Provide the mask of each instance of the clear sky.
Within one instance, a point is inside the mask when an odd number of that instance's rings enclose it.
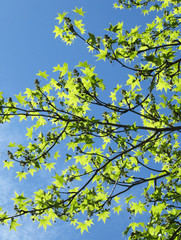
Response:
[[[111,0],[95,0],[89,1],[81,0],[77,1],[73,0],[62,1],[58,0],[26,0],[8,0],[1,1],[0,14],[0,30],[1,34],[0,41],[0,91],[3,91],[5,97],[13,96],[21,91],[24,92],[27,87],[30,88],[34,86],[34,80],[39,70],[46,71],[49,75],[53,70],[53,66],[62,65],[66,61],[72,69],[80,61],[88,60],[89,64],[96,65],[96,72],[100,74],[100,78],[104,78],[108,86],[112,88],[112,84],[122,80],[121,79],[127,75],[120,67],[115,64],[111,65],[103,62],[96,62],[96,58],[89,53],[84,43],[78,40],[71,46],[66,46],[59,38],[55,39],[53,34],[54,26],[58,23],[55,19],[58,13],[69,12],[77,6],[79,9],[81,6],[86,13],[84,19],[86,26],[87,33],[91,32],[99,36],[107,33],[103,30],[108,27],[110,23],[115,24],[119,21],[124,21],[124,26],[129,29],[137,24],[143,26],[147,22],[148,17],[139,16],[138,12],[128,10],[124,11],[114,10],[112,4],[115,2]],[[43,228],[37,229],[38,224],[33,224],[30,220],[23,218],[22,221],[24,225],[17,228],[17,233],[12,231],[10,233],[8,228],[4,226],[0,226],[0,239],[5,240],[20,240],[18,239],[29,240],[33,239],[37,240],[41,239],[48,240],[74,240],[78,239],[87,240],[101,239],[108,240],[112,238],[115,240],[122,239],[121,233],[125,228],[129,221],[128,216],[122,213],[118,216],[114,215],[104,224],[101,222],[96,222],[89,232],[81,235],[79,230],[75,230],[74,227],[66,223],[59,221],[52,227],[48,227],[45,233]],[[21,192],[24,185],[18,182],[12,169],[11,171],[3,170],[3,162],[6,151],[6,145],[11,141],[16,141],[20,142],[24,141],[24,134],[25,122],[19,125],[15,122],[11,124],[0,126],[1,135],[0,136],[0,150],[1,154],[0,171],[0,189],[1,193],[0,200],[0,205],[9,205],[8,199],[13,197],[15,188]],[[36,181],[45,181],[42,175],[37,177],[26,185],[28,189],[36,186]]]

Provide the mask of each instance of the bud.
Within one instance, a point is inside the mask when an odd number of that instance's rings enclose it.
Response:
[[[38,78],[37,80],[36,78],[34,83],[37,85],[39,85],[39,83]]]

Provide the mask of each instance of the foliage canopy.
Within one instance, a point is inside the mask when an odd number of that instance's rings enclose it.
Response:
[[[49,77],[46,71],[38,73],[34,89],[28,89],[22,94],[16,95],[16,102],[10,97],[7,101],[1,92],[0,99],[0,123],[11,122],[13,117],[19,117],[20,121],[28,121],[27,134],[28,144],[24,145],[13,143],[9,143],[8,157],[4,162],[4,167],[9,169],[16,164],[19,170],[16,174],[20,181],[34,175],[39,171],[47,170],[52,172],[53,181],[44,189],[39,189],[31,196],[15,193],[14,202],[14,213],[9,213],[1,207],[0,219],[1,223],[10,224],[10,228],[15,230],[20,216],[29,215],[33,221],[38,221],[40,226],[45,228],[57,219],[69,221],[84,233],[93,223],[94,216],[105,222],[112,212],[119,214],[122,210],[122,205],[126,204],[129,215],[143,215],[144,222],[134,221],[123,232],[131,239],[180,239],[181,229],[181,183],[181,151],[179,146],[181,127],[181,107],[180,54],[181,47],[180,30],[181,19],[180,15],[181,9],[179,0],[146,1],[136,0],[130,1],[120,0],[113,5],[115,9],[134,8],[140,8],[144,15],[157,11],[157,16],[145,28],[136,26],[129,31],[125,30],[123,23],[119,22],[115,25],[110,24],[106,29],[107,33],[103,36],[96,36],[92,33],[86,33],[85,26],[83,22],[84,10],[76,7],[74,13],[79,15],[79,20],[70,19],[68,13],[57,14],[58,25],[54,29],[55,37],[59,37],[67,44],[71,44],[78,38],[84,42],[97,59],[120,65],[123,71],[128,71],[128,78],[119,83],[106,95],[104,80],[99,78],[94,69],[87,61],[79,63],[72,71],[67,64],[55,66],[53,72],[58,73],[59,77]],[[56,167],[57,161],[66,162],[67,167],[60,172]],[[59,151],[60,147],[65,145],[69,147],[66,153]],[[141,196],[136,195],[137,188],[142,192]]]

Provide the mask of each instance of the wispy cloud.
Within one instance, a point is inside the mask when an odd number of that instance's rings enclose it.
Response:
[[[32,239],[39,240],[43,240],[41,239],[48,240],[76,240],[80,238],[80,233],[72,228],[69,223],[62,222],[58,222],[52,227],[48,227],[46,231],[46,233],[43,228],[38,228],[38,224],[33,224],[30,219],[23,219],[23,226],[19,226],[17,229],[17,232],[13,231],[13,230],[9,232],[9,228],[6,226],[1,226],[0,229],[0,235],[1,239],[6,240],[21,240],[19,239],[28,240],[34,240]]]

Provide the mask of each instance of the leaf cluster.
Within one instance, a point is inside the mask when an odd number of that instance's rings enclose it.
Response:
[[[70,44],[77,38],[86,43],[88,48],[96,57],[98,61],[102,60],[117,64],[125,70],[129,72],[128,77],[123,86],[118,84],[111,90],[106,102],[102,98],[105,88],[104,82],[87,62],[80,62],[74,69],[70,70],[67,63],[54,67],[54,71],[60,77],[50,78],[46,71],[36,74],[41,78],[35,80],[35,87],[17,95],[15,102],[10,97],[7,102],[4,97],[0,94],[0,123],[9,122],[13,116],[32,124],[27,130],[28,144],[25,146],[10,142],[7,158],[4,162],[4,167],[9,168],[17,164],[20,170],[16,173],[19,181],[35,174],[40,170],[48,169],[52,174],[53,180],[47,188],[36,191],[31,197],[15,194],[15,213],[11,215],[1,209],[0,219],[1,223],[6,223],[11,220],[10,229],[15,229],[18,224],[16,220],[21,216],[29,214],[33,221],[38,221],[40,226],[45,228],[57,219],[69,221],[83,233],[92,225],[94,216],[105,222],[113,211],[119,214],[122,210],[122,204],[126,204],[129,217],[149,214],[148,222],[139,222],[133,221],[123,233],[131,239],[179,239],[181,229],[180,224],[181,182],[181,152],[179,143],[181,128],[180,69],[181,59],[178,52],[181,48],[180,33],[180,8],[177,1],[145,1],[138,0],[134,1],[119,1],[113,5],[117,9],[139,7],[145,15],[153,11],[160,11],[159,15],[142,30],[137,26],[129,31],[125,30],[122,23],[111,25],[107,28],[107,34],[100,38],[89,32],[84,39],[85,30],[82,20],[71,20],[65,12],[57,17],[60,27],[56,26],[54,32],[56,37],[60,37],[66,44]],[[69,165],[60,173],[56,167],[56,163],[60,158]],[[57,150],[59,145],[67,146],[67,153]],[[76,8],[74,12],[83,17],[83,10]],[[141,197],[135,194],[138,188],[142,192]],[[43,78],[49,81],[45,84]]]

